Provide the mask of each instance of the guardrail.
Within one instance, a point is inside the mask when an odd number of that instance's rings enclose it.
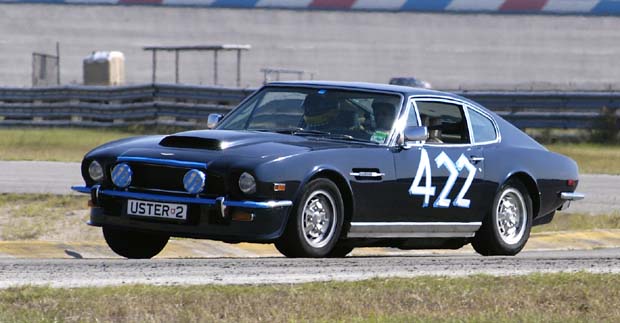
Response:
[[[620,130],[620,92],[555,92],[536,91],[528,92],[520,91],[516,92],[496,91],[466,91],[456,93],[473,100],[494,111],[520,128],[548,128],[571,129],[591,129],[612,128],[616,131]]]
[[[165,125],[201,127],[205,125],[209,113],[226,113],[254,90],[182,85],[158,84],[144,85],[116,87],[69,86],[45,88],[0,88],[0,126],[14,126],[18,125],[41,126],[115,127],[139,124],[150,125]],[[601,128],[620,130],[620,92],[547,92],[465,91],[456,93],[478,102],[499,114],[520,128],[600,129]]]
[[[115,87],[74,86],[42,88],[0,88],[0,126],[14,126],[18,125],[41,126],[117,127],[137,124],[148,125],[160,124],[178,126],[200,126],[206,122],[209,113],[226,113],[244,98],[252,92],[252,90],[164,84],[150,84],[146,85]]]

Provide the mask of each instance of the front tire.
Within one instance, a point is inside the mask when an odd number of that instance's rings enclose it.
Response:
[[[318,178],[307,184],[301,197],[295,204],[283,235],[275,243],[276,248],[284,255],[288,257],[306,257],[310,258],[327,257],[334,248],[339,238],[343,222],[344,209],[342,197],[338,188],[332,181],[324,178]]]
[[[328,258],[343,258],[345,257],[353,251],[354,247],[346,245],[341,242],[336,244],[332,250],[325,256]]]
[[[169,239],[169,236],[127,230],[104,226],[102,229],[104,237],[109,247],[118,255],[131,259],[149,259],[160,253],[166,245]]]
[[[510,256],[515,255],[521,251],[529,238],[533,217],[532,201],[525,186],[520,182],[516,180],[508,180],[500,189],[494,200],[492,208],[483,221],[482,225],[472,241],[473,248],[480,254],[485,256],[500,255]]]

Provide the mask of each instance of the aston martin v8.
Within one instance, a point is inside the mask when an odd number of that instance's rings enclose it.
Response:
[[[91,195],[90,225],[101,227],[106,241],[114,252],[127,258],[149,258],[158,254],[172,237],[211,239],[232,243],[243,242],[272,243],[287,257],[343,257],[357,247],[391,247],[405,249],[440,248],[459,248],[470,243],[481,255],[515,255],[525,246],[533,225],[549,223],[557,212],[584,195],[575,191],[578,183],[578,166],[570,158],[551,152],[495,113],[472,101],[450,93],[392,85],[333,82],[279,82],[266,85],[248,97],[225,116],[209,115],[208,129],[123,139],[97,147],[84,157],[81,171],[86,184],[72,189]]]

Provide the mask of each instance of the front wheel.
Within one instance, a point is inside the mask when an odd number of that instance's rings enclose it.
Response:
[[[332,181],[322,178],[314,180],[307,184],[301,197],[295,204],[286,228],[283,234],[275,243],[276,248],[284,255],[288,257],[327,257],[334,248],[338,240],[342,226],[344,210],[342,197],[338,188]]]
[[[117,254],[123,257],[134,259],[149,259],[155,256],[164,249],[169,239],[169,236],[127,230],[104,226],[102,230],[105,239],[109,247]]]
[[[525,186],[521,182],[514,180],[510,180],[501,187],[494,200],[492,208],[483,221],[482,225],[472,241],[472,245],[476,251],[482,255],[488,256],[495,255],[515,255],[521,251],[529,238],[532,224],[533,214],[532,201]]]
[[[334,247],[326,256],[328,258],[343,258],[345,257],[353,251],[354,247],[341,243],[343,242],[338,242]]]

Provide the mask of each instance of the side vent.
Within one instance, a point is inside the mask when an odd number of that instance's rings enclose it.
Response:
[[[382,179],[385,174],[381,172],[378,168],[353,168],[350,174],[350,175],[355,177],[358,180],[374,180],[378,181]]]
[[[205,149],[212,150],[221,150],[221,144],[220,140],[214,139],[196,137],[182,136],[167,136],[161,140],[159,144],[164,147],[183,148]]]

